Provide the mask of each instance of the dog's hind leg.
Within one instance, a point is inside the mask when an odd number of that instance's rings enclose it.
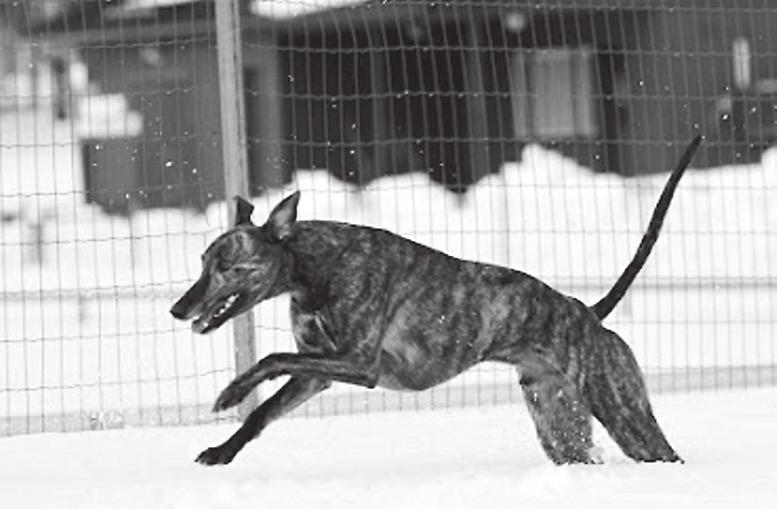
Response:
[[[228,464],[247,442],[257,437],[267,425],[295,408],[307,400],[330,386],[331,381],[314,378],[293,377],[271,397],[250,413],[241,426],[230,438],[220,445],[206,449],[197,457],[196,461],[205,465]]]
[[[548,457],[557,464],[578,463],[593,463],[590,453],[592,445],[591,415],[575,384],[570,381],[564,373],[553,370],[550,366],[538,369],[537,365],[527,366],[523,363],[518,368],[521,385],[528,408],[535,424],[539,440]]]
[[[682,461],[667,441],[653,414],[643,378],[634,356],[626,343],[614,333],[607,329],[595,339],[596,348],[589,360],[592,368],[585,376],[585,395],[593,414],[601,423],[627,456],[640,462],[665,461],[669,462]]]

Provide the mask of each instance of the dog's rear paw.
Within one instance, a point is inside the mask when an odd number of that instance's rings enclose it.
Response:
[[[199,454],[195,461],[198,463],[205,465],[225,465],[230,463],[235,456],[237,451],[235,451],[223,445],[215,447],[210,447]]]

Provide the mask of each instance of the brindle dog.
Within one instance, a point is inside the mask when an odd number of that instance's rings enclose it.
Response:
[[[235,226],[215,240],[204,253],[202,275],[171,309],[172,315],[181,320],[193,318],[192,330],[203,335],[262,301],[286,293],[291,294],[291,319],[298,352],[270,354],[233,380],[215,401],[214,412],[237,405],[258,383],[288,374],[288,382],[249,415],[240,428],[224,444],[204,450],[196,460],[208,465],[229,463],[247,442],[259,435],[264,427],[337,381],[363,386],[418,391],[443,383],[483,360],[514,364],[543,449],[554,463],[592,463],[591,414],[600,421],[625,454],[637,461],[681,461],[655,421],[641,372],[627,344],[600,322],[616,305],[644,263],[656,239],[677,183],[701,141],[698,136],[688,147],[666,185],[635,257],[608,294],[591,308],[526,274],[504,267],[460,260],[384,230],[329,221],[296,221],[296,210],[300,195],[298,191],[278,204],[262,227],[251,223],[252,205],[239,197]]]

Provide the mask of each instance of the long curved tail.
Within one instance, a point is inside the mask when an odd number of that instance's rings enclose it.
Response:
[[[701,135],[697,135],[689,144],[669,178],[654,209],[650,222],[633,258],[624,271],[606,295],[590,308],[600,320],[605,318],[614,308],[621,299],[646,261],[657,239],[666,214],[677,186],[684,172],[690,163],[702,140]]]

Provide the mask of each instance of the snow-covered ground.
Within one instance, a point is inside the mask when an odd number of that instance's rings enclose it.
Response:
[[[229,326],[207,337],[192,336],[186,324],[174,321],[167,312],[171,304],[198,275],[200,252],[227,227],[224,203],[213,204],[203,214],[177,209],[142,210],[129,219],[108,215],[83,201],[80,152],[74,123],[56,122],[45,106],[34,116],[28,110],[4,111],[0,118],[0,321],[0,426],[12,429],[11,419],[71,414],[86,416],[113,412],[121,415],[152,414],[172,406],[180,419],[180,406],[208,405],[234,374]],[[255,220],[261,222],[273,205],[292,189],[301,189],[300,219],[335,219],[387,228],[457,256],[507,265],[530,273],[590,303],[602,295],[633,255],[667,174],[627,179],[607,174],[596,174],[540,146],[527,146],[519,163],[505,165],[500,173],[483,179],[462,197],[454,195],[421,174],[384,177],[361,190],[338,181],[322,171],[300,171],[292,185],[255,199]],[[606,323],[630,343],[647,373],[675,373],[681,378],[700,368],[719,370],[724,381],[730,370],[777,363],[777,150],[771,149],[758,164],[689,171],[681,183],[656,248],[634,287]],[[287,301],[281,298],[256,308],[258,353],[292,349]],[[462,387],[485,387],[514,382],[514,372],[500,366],[486,366],[456,379],[430,399],[432,407]],[[349,387],[336,387],[333,394],[354,393]],[[776,382],[773,368],[766,379],[754,382]],[[208,419],[207,413],[183,421]]]
[[[65,434],[41,434],[0,439],[0,495],[4,507],[219,508],[257,507],[336,508],[525,507],[534,509],[566,507],[585,508],[732,508],[765,509],[777,506],[777,442],[777,388],[655,396],[655,411],[673,445],[686,460],[685,464],[636,464],[626,459],[599,427],[596,431],[597,443],[603,450],[605,465],[557,467],[550,464],[541,451],[525,408],[521,405],[484,407],[445,411],[390,413],[311,419],[288,419],[272,424],[258,440],[249,444],[230,466],[206,468],[191,461],[203,448],[222,442],[237,425],[131,429]]]

